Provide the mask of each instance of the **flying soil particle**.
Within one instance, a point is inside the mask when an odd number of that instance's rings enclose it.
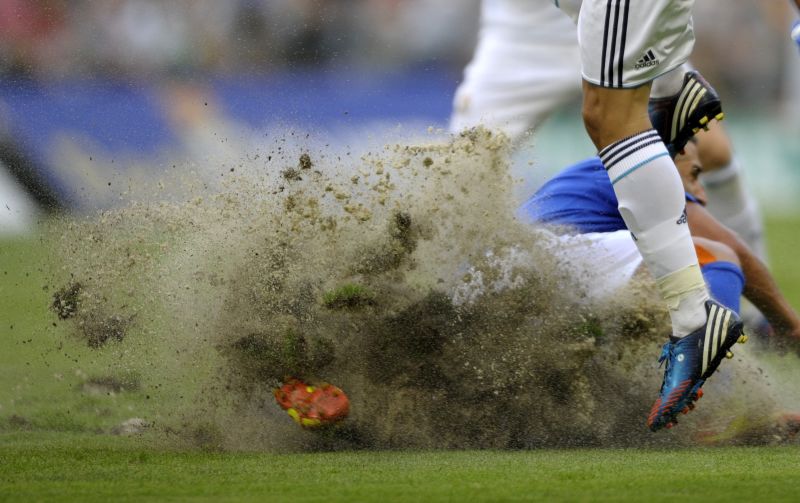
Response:
[[[54,294],[51,309],[56,312],[58,318],[64,320],[72,317],[77,313],[79,305],[79,296],[81,291],[81,287],[80,283],[72,283],[59,290]]]

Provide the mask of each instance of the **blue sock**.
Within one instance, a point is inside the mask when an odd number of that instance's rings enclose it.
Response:
[[[716,261],[707,264],[701,267],[702,274],[713,298],[718,302],[731,309],[738,314],[740,310],[740,300],[745,283],[745,279],[742,270],[736,265],[730,262],[722,261]]]

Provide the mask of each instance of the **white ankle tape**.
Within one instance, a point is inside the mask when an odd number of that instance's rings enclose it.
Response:
[[[706,286],[698,264],[694,264],[657,279],[656,283],[663,299],[671,310],[678,309],[682,298],[691,292],[698,290],[705,290]]]

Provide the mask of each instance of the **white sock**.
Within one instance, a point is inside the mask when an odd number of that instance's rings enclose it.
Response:
[[[655,130],[648,130],[610,145],[598,153],[611,179],[619,204],[619,210],[633,236],[649,270],[656,280],[662,297],[668,305],[673,326],[673,335],[682,338],[706,323],[705,301],[710,298],[698,265],[696,254],[685,216],[685,200],[684,191],[678,172],[663,143]]]
[[[751,248],[761,260],[766,261],[767,256],[764,236],[763,223],[757,202],[745,188],[737,159],[734,158],[731,163],[721,169],[702,174],[701,178],[706,190],[708,198],[707,208],[711,214],[739,235]]]
[[[658,77],[652,83],[650,95],[651,98],[660,98],[672,96],[676,94],[680,91],[683,84],[684,75],[692,68],[688,64],[684,64]]]

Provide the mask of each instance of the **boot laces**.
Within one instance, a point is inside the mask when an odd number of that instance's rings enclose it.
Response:
[[[669,380],[669,377],[673,367],[672,362],[674,356],[674,352],[675,346],[672,342],[668,342],[663,345],[661,354],[658,360],[659,364],[659,368],[663,366],[666,361],[666,367],[661,387],[661,392],[663,392],[663,388]]]

